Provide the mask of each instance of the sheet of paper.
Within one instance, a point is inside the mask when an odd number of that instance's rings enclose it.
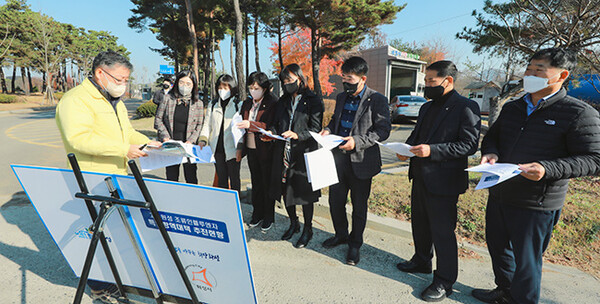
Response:
[[[304,154],[309,183],[311,183],[313,191],[315,191],[331,185],[337,184],[339,182],[336,168],[332,152],[324,147],[315,151]]]
[[[237,127],[237,124],[243,121],[243,117],[238,113],[240,112],[236,112],[232,118],[231,123],[231,131],[236,145],[239,143],[246,131],[246,129],[241,129]]]
[[[310,135],[324,148],[328,150],[330,150],[340,145],[343,141],[342,137],[337,135],[333,135],[333,134],[323,136],[317,133],[309,131]]]
[[[279,135],[273,134],[272,134],[261,128],[258,128],[259,132],[270,138],[280,140],[286,141],[289,140]]]
[[[185,161],[187,159],[181,155],[168,154],[154,149],[145,150],[148,156],[139,158],[139,162],[141,167],[142,172],[146,172],[152,170],[158,169],[173,165],[179,164]]]
[[[412,147],[409,145],[405,143],[396,142],[392,142],[383,144],[383,143],[378,142],[376,143],[396,153],[404,156],[411,157],[415,156],[414,153],[413,153],[409,151]]]
[[[517,164],[500,163],[492,164],[486,163],[473,167],[465,169],[466,171],[482,173],[482,176],[478,184],[474,190],[478,190],[488,188],[505,181],[518,175],[522,172]]]
[[[194,146],[194,153],[195,157],[194,158],[190,158],[192,164],[193,163],[214,163],[215,161],[213,153],[210,146],[206,146],[202,148],[198,145]]]

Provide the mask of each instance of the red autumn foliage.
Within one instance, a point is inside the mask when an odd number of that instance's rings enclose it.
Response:
[[[300,66],[306,78],[310,88],[314,88],[314,80],[312,76],[313,71],[311,61],[310,29],[302,29],[288,36],[282,42],[282,49],[284,65],[295,63]],[[333,83],[329,81],[331,75],[339,74],[340,67],[343,61],[332,59],[325,55],[320,64],[319,77],[323,95],[328,96],[333,92],[335,88]],[[272,46],[269,48],[273,53],[271,57],[273,60],[273,66],[276,71],[280,71],[280,64],[278,58],[278,46],[277,42],[272,42]]]

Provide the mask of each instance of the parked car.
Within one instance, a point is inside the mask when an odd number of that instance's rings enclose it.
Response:
[[[425,98],[420,96],[404,95],[398,95],[393,97],[390,103],[391,118],[392,122],[397,122],[404,119],[416,119],[418,116],[420,108],[423,104],[427,102]]]

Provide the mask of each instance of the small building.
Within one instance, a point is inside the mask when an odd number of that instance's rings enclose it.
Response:
[[[469,91],[468,97],[478,103],[482,114],[488,114],[490,107],[490,99],[494,97],[499,95],[502,89],[499,85],[492,81],[487,82],[481,81],[473,82],[466,86],[464,89]]]
[[[382,47],[369,49],[360,51],[357,55],[365,59],[369,66],[369,71],[367,75],[367,86],[383,94],[390,100],[397,95],[412,95],[423,96],[425,81],[425,74],[426,62],[419,60],[419,55],[412,54],[400,51],[388,45]],[[329,96],[334,96],[342,90],[341,83],[338,79],[333,79],[336,85],[336,90]]]

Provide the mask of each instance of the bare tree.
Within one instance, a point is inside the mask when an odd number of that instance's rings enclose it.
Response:
[[[239,0],[233,0],[236,20],[235,36],[236,54],[236,65],[237,77],[239,84],[240,89],[239,91],[241,100],[245,100],[247,96],[246,90],[241,88],[245,78],[243,68],[244,70],[243,61],[243,51],[242,47],[244,24],[240,7]]]
[[[194,22],[193,17],[193,9],[191,4],[191,0],[185,0],[186,10],[187,11],[186,18],[187,23],[191,42],[193,49],[193,66],[194,74],[197,80],[199,79],[199,75],[198,70],[199,72],[198,48],[198,45],[196,31]]]

